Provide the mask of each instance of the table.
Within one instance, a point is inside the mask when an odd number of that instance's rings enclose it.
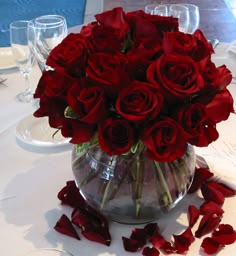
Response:
[[[20,119],[34,112],[34,106],[30,103],[20,103],[15,100],[15,95],[24,89],[24,83],[23,76],[15,69],[2,73],[1,77],[8,79],[5,86],[0,86],[0,105],[1,109],[0,114],[0,150],[1,154],[0,187],[0,254],[6,256],[22,256],[27,252],[35,248],[52,247],[62,249],[69,252],[75,256],[120,256],[141,255],[141,253],[129,253],[124,251],[122,244],[121,236],[129,237],[133,226],[114,223],[110,223],[110,229],[112,240],[110,247],[88,241],[81,235],[81,241],[60,234],[53,229],[56,222],[64,212],[69,217],[72,210],[68,207],[62,206],[57,198],[58,191],[65,185],[66,181],[74,179],[71,169],[71,145],[67,145],[62,147],[47,148],[24,144],[16,139],[15,134],[15,128]],[[187,224],[187,216],[186,211],[189,204],[194,204],[197,206],[201,204],[201,199],[195,195],[187,195],[174,210],[158,221],[160,227],[164,236],[169,239],[173,233],[177,234],[184,230]],[[222,223],[229,223],[236,229],[236,197],[226,199],[223,209],[225,210]],[[222,140],[229,140],[236,145],[236,139],[232,135],[232,126],[236,124],[236,117],[232,115],[228,121],[221,124],[219,128]],[[236,76],[236,62],[232,57],[229,62],[229,56],[225,54],[226,44],[221,44],[217,47],[215,61],[219,64],[228,62],[235,76]],[[223,256],[235,255],[236,247],[236,243],[225,247],[218,255]],[[201,255],[199,251],[201,240],[197,239],[191,246],[188,256]],[[41,74],[37,66],[34,66],[30,79],[34,88],[36,86]],[[232,83],[230,89],[236,100],[236,86]],[[232,174],[231,179],[236,181],[236,171]],[[236,150],[235,146],[232,158],[234,160]]]

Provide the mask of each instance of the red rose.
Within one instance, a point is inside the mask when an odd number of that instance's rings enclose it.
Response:
[[[147,74],[147,80],[157,86],[163,93],[166,99],[171,101],[176,100],[182,101],[183,99],[188,98],[197,93],[203,88],[204,83],[201,75],[199,72],[197,64],[193,61],[190,57],[177,54],[163,54],[160,58],[155,61],[148,67]]]
[[[39,98],[42,96],[52,97],[60,98],[66,100],[67,94],[69,90],[72,86],[78,86],[78,80],[72,78],[66,73],[61,70],[61,71],[56,70],[54,71],[44,71],[38,83],[34,96],[35,98]]]
[[[186,134],[187,139],[190,144],[202,147],[202,146],[206,146],[217,139],[219,135],[216,129],[215,123],[210,119],[208,114],[207,113],[204,105],[198,103],[194,104],[193,103],[183,107],[183,106],[178,110],[177,119],[178,123],[180,123]]]
[[[78,116],[79,120],[82,122],[94,124],[99,122],[103,120],[108,114],[109,107],[106,103],[106,99],[104,90],[100,87],[96,86],[89,87],[87,86],[80,88],[77,87],[79,86],[74,86],[69,91],[67,100],[69,105]]]
[[[103,53],[94,53],[90,58],[88,62],[87,70],[86,71],[88,76],[88,80],[91,80],[95,84],[102,87],[109,94],[113,96],[118,94],[118,92],[129,84],[129,77],[126,68],[127,61],[122,54],[116,55],[109,54]]]
[[[123,37],[119,39],[119,31],[115,30],[114,28],[108,27],[98,26],[94,26],[93,29],[92,34],[89,39],[92,45],[93,45],[93,49],[92,53],[95,52],[105,52],[115,54],[120,53],[121,49],[123,48],[124,42],[124,37]]]
[[[34,112],[34,116],[37,117],[41,117],[48,116],[49,124],[52,127],[58,129],[60,129],[62,125],[64,118],[64,112],[67,106],[67,103],[63,100],[59,98],[52,98],[44,96],[40,97],[39,108]]]
[[[165,32],[178,31],[178,19],[173,17],[168,17],[156,15],[146,14],[143,10],[140,10],[132,12],[126,14],[126,17],[135,36],[139,36],[142,35],[142,37],[147,36],[154,36],[159,38],[160,40],[163,36],[164,31]]]
[[[216,123],[218,123],[222,121],[227,120],[230,114],[235,112],[233,107],[234,101],[232,96],[228,90],[226,88],[225,90],[218,92],[214,97],[206,106],[206,111],[208,116]]]
[[[186,150],[186,146],[187,142],[183,129],[179,125],[179,124],[172,119],[168,117],[166,118],[155,122],[144,130],[142,136],[141,134],[141,139],[147,149],[147,156],[152,159],[156,161],[164,162],[168,162],[173,161],[180,157],[182,157]]]
[[[110,27],[119,31],[120,31],[120,35],[121,37],[125,36],[128,30],[128,25],[126,20],[125,13],[121,7],[117,7],[111,10],[107,11],[106,11],[100,14],[96,14],[95,17],[97,21],[105,27]]]
[[[224,65],[218,67],[211,61],[210,57],[204,60],[199,62],[200,73],[202,74],[204,81],[205,85],[204,87],[204,91],[208,91],[212,94],[213,89],[214,90],[224,90],[230,83],[232,79],[232,75],[230,70]]]
[[[77,144],[83,143],[87,142],[91,140],[95,133],[96,127],[94,124],[87,124],[75,119],[65,118],[63,121],[63,126],[62,124],[61,132],[64,137],[71,137],[70,143]]]
[[[194,33],[194,35],[182,33],[184,32],[168,32],[164,34],[163,43],[163,48],[165,53],[177,53],[181,55],[186,55],[198,62],[199,61],[209,56],[213,53],[212,48],[209,44],[205,38],[203,34],[202,35],[199,31]],[[201,40],[198,39],[201,38]]]
[[[67,73],[73,76],[84,76],[85,74],[85,69],[87,61],[89,51],[91,47],[91,45],[86,37],[81,34],[77,34],[71,33],[58,45],[51,51],[46,63],[53,68],[60,70],[61,69],[65,69]]]
[[[133,129],[127,120],[119,119],[115,119],[109,118],[104,121],[104,123],[100,124],[98,127],[98,138],[101,149],[107,153],[109,155],[119,155],[125,153],[129,151],[134,142],[134,134]]]
[[[121,92],[118,96],[116,103],[116,109],[119,114],[126,119],[133,122],[139,122],[151,119],[153,119],[158,115],[160,111],[163,106],[163,102],[164,100],[162,94],[156,90],[153,89],[149,84],[144,82],[135,81],[124,89]]]
[[[162,49],[161,45],[157,42],[151,40],[151,38],[149,42],[147,38],[146,38],[140,42],[134,42],[132,49],[129,50],[126,55],[128,60],[128,65],[127,69],[130,77],[132,81],[133,80],[146,81],[146,72],[148,67],[152,62],[154,58],[162,53]]]
[[[64,118],[64,112],[68,104],[66,100],[67,98],[67,94],[71,86],[78,86],[78,82],[63,72],[61,72],[57,71],[44,71],[40,79],[34,95],[35,98],[40,98],[39,109],[35,111],[34,116],[37,117],[49,116],[49,123],[51,127],[60,129]]]

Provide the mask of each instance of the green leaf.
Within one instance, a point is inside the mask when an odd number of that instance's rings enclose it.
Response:
[[[75,119],[79,119],[79,117],[73,110],[70,106],[67,106],[64,112],[64,116],[67,118]]]

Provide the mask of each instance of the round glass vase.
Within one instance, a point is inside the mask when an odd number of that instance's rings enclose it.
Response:
[[[74,145],[72,153],[72,168],[76,183],[82,195],[90,205],[112,220],[120,223],[133,224],[138,224],[150,222],[160,218],[162,214],[167,212],[174,207],[183,198],[191,184],[194,174],[196,157],[193,145],[187,145],[186,152],[182,157],[172,162],[157,162],[150,159],[146,156],[145,152],[139,153],[130,153],[126,155],[110,156],[103,152],[98,145],[91,146],[85,151],[81,152],[80,148]]]

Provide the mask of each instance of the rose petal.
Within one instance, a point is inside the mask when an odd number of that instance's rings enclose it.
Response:
[[[224,201],[224,195],[219,191],[213,187],[212,187],[205,183],[203,183],[201,187],[201,191],[203,196],[206,201],[213,201],[219,204],[219,205],[223,205]]]
[[[193,227],[197,220],[200,214],[200,210],[193,205],[189,205],[188,209],[189,225],[191,227]]]
[[[209,214],[215,214],[219,216],[223,216],[221,215],[225,212],[224,211],[219,204],[218,204],[214,202],[210,201],[208,202],[204,202],[200,207],[200,214],[204,215]]]
[[[143,241],[139,241],[137,240],[124,237],[122,237],[123,245],[124,249],[129,252],[136,252],[142,249],[144,245],[142,242]]]
[[[59,219],[54,227],[55,230],[65,235],[70,236],[79,240],[80,240],[80,238],[72,224],[68,217],[64,214],[63,214],[60,219]]]
[[[148,238],[147,235],[147,231],[143,228],[135,228],[134,230],[133,228],[131,235],[130,234],[130,239],[135,240],[137,240],[143,243],[144,244],[146,244]]]
[[[220,224],[217,231],[216,229],[212,234],[212,238],[216,241],[224,245],[226,245],[234,243],[236,240],[236,232],[231,225],[227,224]]]
[[[147,234],[149,238],[156,232],[159,232],[159,227],[157,223],[149,223],[145,225],[144,229],[145,229]]]
[[[176,251],[176,250],[172,245],[170,242],[165,242],[167,243],[164,243],[160,249],[166,253],[167,254],[175,253]]]
[[[76,225],[81,228],[91,225],[91,224],[90,220],[89,215],[85,214],[81,209],[75,209],[72,213],[71,215],[72,219],[72,223]]]
[[[220,249],[224,247],[225,246],[221,244],[216,241],[212,238],[211,237],[208,237],[204,238],[204,239],[201,244],[201,247],[206,254],[216,254]]]
[[[87,227],[81,231],[84,237],[91,241],[97,242],[105,245],[109,246],[111,242],[111,239],[110,234],[108,229],[103,227],[91,227],[87,228]]]
[[[82,208],[85,203],[85,201],[84,199],[80,193],[79,190],[76,185],[74,181],[67,181],[66,186],[61,189],[58,194],[58,199],[62,201],[62,204],[64,204],[68,205],[72,207],[76,207],[81,206]]]
[[[189,226],[182,234],[178,235],[173,235],[175,244],[176,252],[180,254],[183,254],[187,252],[191,244],[195,239]]]
[[[94,215],[92,214],[96,211],[94,209],[91,215],[91,212],[86,210],[86,208],[82,208],[84,209],[75,209],[72,213],[72,221],[75,225],[79,226],[82,230],[82,234],[89,240],[104,244],[109,246],[111,242],[111,238],[108,226],[105,222],[105,226],[102,221]]]
[[[168,254],[176,252],[175,251],[175,249],[170,242],[169,242],[162,236],[158,230],[157,230],[149,240],[156,249],[160,249],[164,251],[164,252]]]
[[[216,189],[221,192],[224,196],[225,197],[229,197],[234,196],[236,195],[236,191],[232,189],[221,183],[215,182],[216,181],[212,181],[207,184],[209,185],[207,186],[212,187]]]
[[[198,239],[199,238],[206,234],[210,232],[218,226],[221,220],[221,217],[215,214],[207,214],[209,215],[204,215],[201,220],[199,224],[198,228],[195,233],[195,235]]]
[[[196,168],[195,171],[193,181],[188,191],[188,193],[193,193],[197,191],[201,186],[203,182],[207,180],[211,177],[213,176],[213,172],[212,174],[208,169],[204,168]]]
[[[159,256],[160,254],[160,253],[156,248],[152,247],[145,247],[142,252],[142,255],[145,256]]]

